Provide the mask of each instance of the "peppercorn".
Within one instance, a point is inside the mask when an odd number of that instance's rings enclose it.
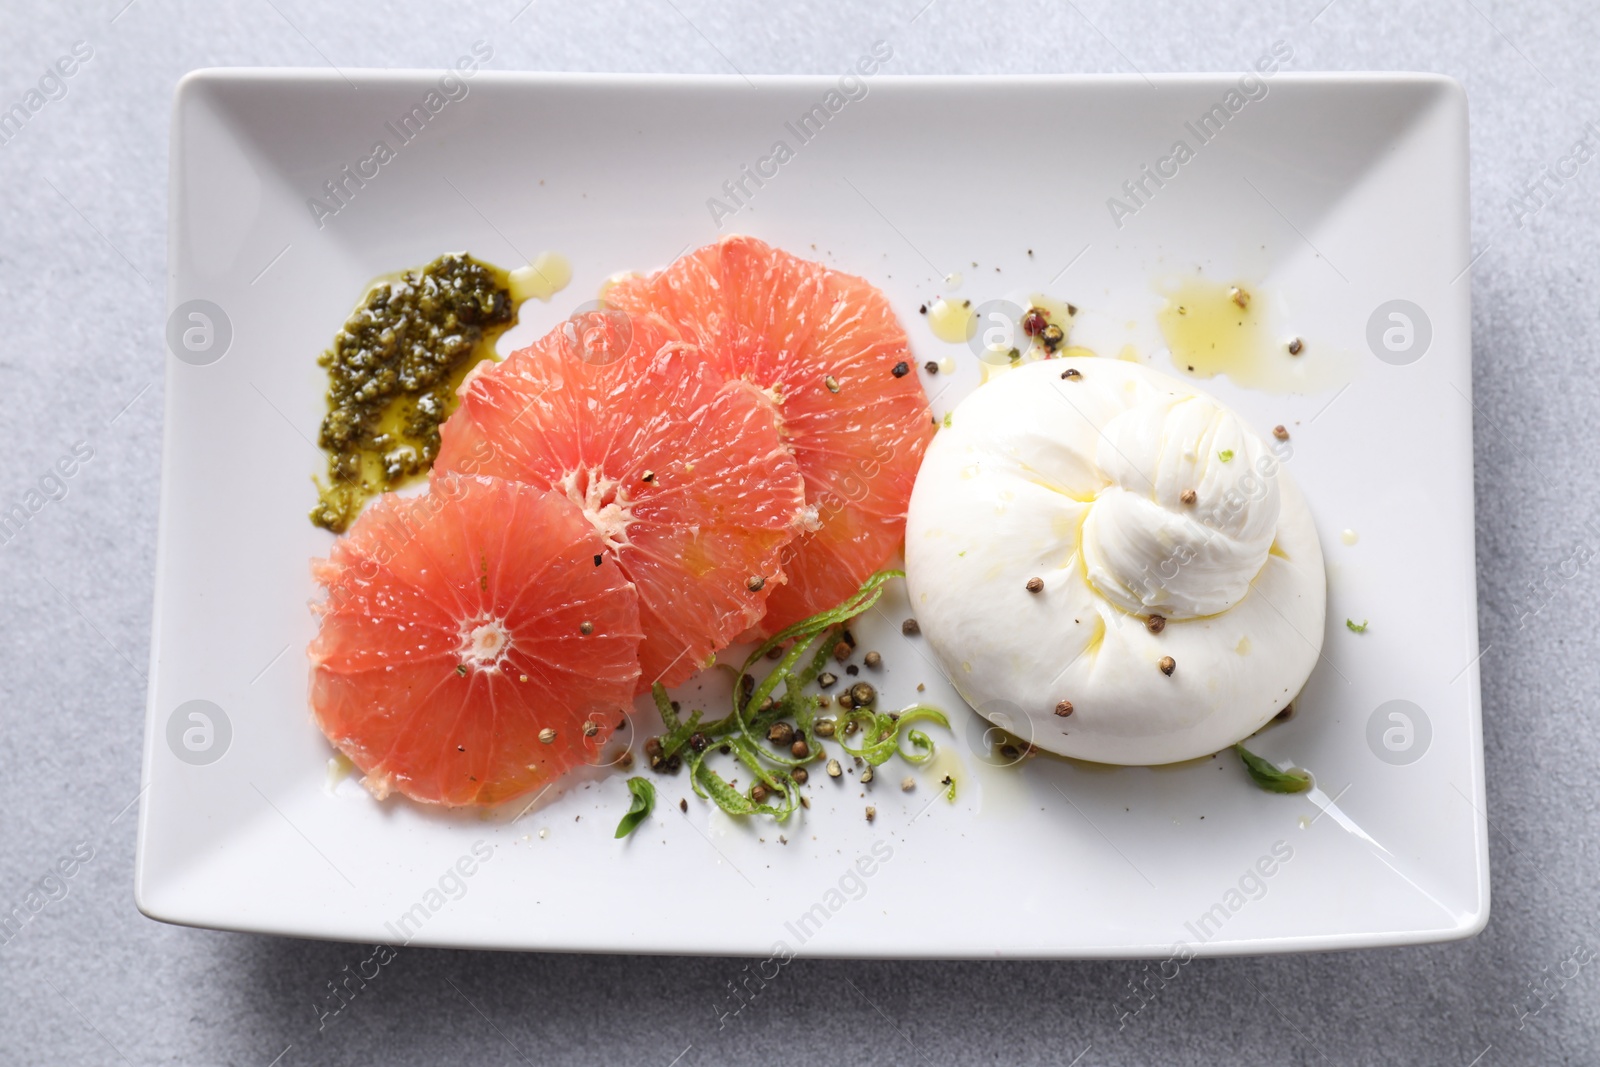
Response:
[[[931,375],[936,375],[939,371],[939,366],[937,362],[931,360],[924,363],[924,368],[925,372]]]
[[[826,773],[831,777],[836,778],[840,777],[842,773],[842,769],[837,759],[830,759],[826,765]]]
[[[1287,347],[1290,355],[1299,355],[1304,347],[1302,340],[1296,337],[1289,342]]]
[[[1068,700],[1061,700],[1055,707],[1055,715],[1062,717],[1070,716],[1074,710],[1073,704]]]
[[[1021,320],[1021,324],[1024,334],[1029,337],[1037,336],[1048,326],[1048,320],[1043,312],[1036,307],[1030,307],[1024,314]]]
[[[809,776],[807,769],[803,767],[796,767],[791,773],[791,777],[794,782],[802,785],[807,783]]]
[[[902,623],[901,629],[904,636],[916,636],[920,634],[920,625],[915,618],[907,618]]]
[[[541,742],[548,744],[553,742],[556,738],[557,734],[555,728],[546,727],[539,732],[538,737]]]
[[[873,781],[874,775],[874,768],[869,765],[864,770],[860,779],[861,784],[869,784]]]
[[[1025,587],[1028,592],[1036,594],[1043,590],[1044,584],[1041,578],[1037,577],[1032,577],[1026,583]]]
[[[849,692],[853,705],[857,707],[867,707],[874,703],[876,696],[876,690],[870,683],[860,682],[851,687]]]
[[[748,578],[747,583],[747,589],[752,592],[757,592],[764,588],[766,579],[762,576],[756,575]]]
[[[1082,376],[1080,372],[1074,368],[1067,368],[1061,373],[1060,377],[1065,380],[1074,380],[1081,379]]]
[[[1053,351],[1065,340],[1065,332],[1059,325],[1051,324],[1043,329],[1039,336],[1041,341],[1045,344],[1046,348]]]
[[[835,644],[832,653],[836,661],[843,662],[847,660],[852,650],[851,645],[846,642],[841,640]]]
[[[749,795],[752,801],[759,804],[765,801],[769,795],[768,790],[764,784],[758,783],[751,787]]]
[[[796,758],[801,759],[809,758],[810,752],[809,746],[803,738],[796,738],[790,747],[791,754]]]
[[[867,806],[865,810],[865,818],[870,823],[874,821],[876,816],[876,808],[873,806]]]
[[[662,746],[660,738],[656,737],[651,737],[646,740],[644,747],[646,754],[653,757],[661,755],[662,750]]]
[[[709,739],[702,733],[697,731],[691,735],[688,742],[691,748],[697,753],[705,751],[709,744]]]
[[[826,689],[831,688],[838,680],[837,676],[830,672],[824,672],[818,676],[817,682],[820,688]]]
[[[899,378],[906,376],[909,372],[910,368],[908,363],[904,361],[898,361],[891,370],[894,377]]]
[[[790,744],[795,736],[795,731],[789,723],[783,722],[775,722],[769,728],[767,736],[770,742],[782,746]]]
[[[881,666],[882,658],[880,653],[876,651],[869,651],[864,658],[864,665],[870,669],[875,669]]]
[[[1274,437],[1280,440],[1287,440],[1290,436],[1285,426],[1280,424],[1274,427],[1273,431]]]
[[[830,737],[834,736],[836,727],[833,719],[822,719],[815,722],[813,730],[816,735],[822,737]]]
[[[1171,676],[1174,672],[1175,668],[1175,660],[1170,656],[1166,656],[1159,661],[1158,666],[1162,673],[1167,676]]]
[[[593,623],[588,621],[580,622],[580,633],[587,636],[593,633],[594,627]]]
[[[582,728],[582,732],[585,737],[594,737],[599,731],[599,725],[592,721],[584,721]]]
[[[1186,505],[1193,505],[1197,499],[1197,495],[1194,489],[1185,489],[1180,495],[1180,501]]]
[[[1161,614],[1152,614],[1147,618],[1146,622],[1147,630],[1153,634],[1160,634],[1164,629],[1166,624],[1166,620]]]

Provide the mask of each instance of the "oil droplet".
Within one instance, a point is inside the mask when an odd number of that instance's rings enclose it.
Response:
[[[1309,816],[1301,815],[1298,820],[1300,829],[1308,829],[1312,821]]]
[[[1353,546],[1359,541],[1359,534],[1353,529],[1345,529],[1341,534],[1341,541],[1347,546]]]
[[[1241,655],[1247,655],[1251,650],[1251,643],[1248,636],[1242,636],[1235,647],[1235,652]]]
[[[976,334],[976,318],[967,302],[952,302],[941,297],[929,305],[927,320],[932,331],[937,338],[948,343],[964,343]]]
[[[355,769],[355,765],[343,753],[339,753],[328,760],[326,773],[325,788],[330,792],[335,791],[342,781],[350,775]]]
[[[1350,377],[1349,363],[1330,345],[1307,345],[1300,355],[1292,355],[1270,321],[1272,307],[1265,293],[1246,282],[1213,282],[1197,276],[1161,289],[1167,303],[1156,317],[1176,371],[1204,379],[1226,374],[1237,385],[1273,393],[1315,392],[1345,383]]]
[[[963,275],[959,272],[951,272],[945,276],[944,281],[946,288],[953,289],[958,289],[963,283]]]
[[[603,281],[597,293],[597,299],[602,305],[606,302],[608,293],[614,286],[641,277],[637,272],[627,271],[622,271],[611,275]]]
[[[1119,360],[1133,363],[1137,363],[1141,362],[1138,352],[1132,344],[1126,344],[1119,352],[1117,358]]]
[[[939,370],[941,374],[951,374],[955,373],[957,366],[955,359],[952,356],[946,355],[938,361]]]
[[[542,840],[547,838],[549,833],[549,828],[540,828],[538,831],[538,837]]]
[[[1013,365],[1009,360],[1002,362],[991,362],[988,358],[979,362],[980,385],[988,382],[1012,369]]]
[[[571,267],[566,258],[558,253],[544,252],[539,255],[532,264],[512,270],[509,274],[509,283],[512,300],[516,303],[520,303],[532,297],[547,302],[571,282]]]

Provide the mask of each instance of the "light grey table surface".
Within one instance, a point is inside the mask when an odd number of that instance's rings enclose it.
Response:
[[[11,456],[0,479],[0,505],[18,501],[76,440],[91,440],[95,456],[1,548],[0,906],[10,909],[75,845],[93,851],[57,899],[0,949],[0,1063],[250,1064],[511,1062],[668,1064],[822,1062],[1600,1064],[1600,960],[1571,970],[1600,946],[1600,711],[1595,707],[1594,554],[1600,550],[1596,367],[1600,163],[1588,163],[1519,228],[1511,193],[1557,162],[1600,114],[1599,9],[1587,0],[1521,6],[1499,0],[1325,1],[982,4],[961,0],[727,8],[690,0],[587,6],[518,0],[383,6],[102,0],[99,4],[3,4],[0,105],[10,106],[79,40],[92,45],[92,57],[0,152],[0,421]],[[899,72],[1009,73],[1239,70],[1275,38],[1294,43],[1294,70],[1437,70],[1463,82],[1471,105],[1477,533],[1493,908],[1487,931],[1470,942],[1424,948],[1198,962],[1121,1031],[1119,1002],[1142,963],[794,963],[773,995],[720,1029],[715,1008],[742,964],[728,959],[585,957],[408,950],[321,1033],[314,998],[361,947],[189,930],[147,921],[132,904],[134,817],[118,813],[139,791],[161,433],[168,126],[172,86],[187,69],[213,65],[443,66],[441,46],[480,28],[496,36],[496,69],[779,73],[843,71],[863,40],[893,38]],[[1536,981],[1560,995],[1531,998]]]

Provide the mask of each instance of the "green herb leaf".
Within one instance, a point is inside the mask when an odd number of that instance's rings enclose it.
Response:
[[[1226,463],[1231,461],[1234,457],[1234,452],[1231,450],[1222,450],[1218,453],[1220,461]]]
[[[636,776],[627,779],[627,785],[632,795],[632,802],[628,812],[620,820],[615,835],[617,839],[626,837],[644,821],[652,812],[655,800],[655,790],[653,784],[645,778]]]
[[[729,714],[705,723],[697,710],[684,720],[673,710],[668,694],[658,683],[651,690],[665,730],[658,739],[661,759],[683,758],[694,793],[732,816],[766,815],[784,823],[800,806],[800,793],[791,771],[820,760],[823,747],[814,730],[820,698],[803,692],[827,666],[840,628],[872,607],[882,595],[884,585],[905,573],[887,568],[870,576],[855,594],[836,607],[790,625],[752,651],[738,670],[725,666],[733,680]],[[912,764],[925,763],[934,753],[934,742],[923,731],[906,729],[913,722],[931,722],[949,730],[949,719],[936,708],[920,704],[896,715],[865,709],[854,709],[836,719],[836,741],[848,754],[861,755],[876,767],[897,754]],[[715,754],[734,757],[766,790],[773,803],[757,803],[717,772],[708,761]],[[774,751],[764,742],[771,724],[793,719],[796,738],[805,741],[811,752],[802,758]],[[756,676],[757,665],[777,649],[783,649],[775,664],[745,697],[741,677]],[[852,749],[842,736],[853,721],[865,744],[861,749]],[[697,732],[708,742],[697,752],[688,743]]]
[[[1239,754],[1250,777],[1257,786],[1266,791],[1288,794],[1302,793],[1312,787],[1313,781],[1308,773],[1299,769],[1281,770],[1269,761],[1250,752],[1241,744],[1234,744],[1234,749]]]
[[[947,411],[942,418],[942,424],[944,428],[950,428],[952,425],[952,421],[953,411]]]
[[[664,725],[669,731],[679,729],[679,722],[676,713],[672,707],[670,699],[666,690],[660,683],[652,683],[651,689],[653,698]]]
[[[1357,624],[1347,617],[1346,625],[1349,630],[1355,633],[1365,633],[1368,628],[1368,620],[1363,620],[1362,624]]]

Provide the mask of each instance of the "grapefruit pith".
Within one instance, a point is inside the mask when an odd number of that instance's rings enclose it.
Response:
[[[749,237],[730,237],[684,256],[653,276],[621,279],[606,290],[605,304],[635,317],[659,315],[703,349],[728,377],[746,380],[777,396],[784,438],[804,475],[806,502],[816,511],[817,525],[792,543],[782,562],[788,583],[773,591],[760,627],[767,634],[844,601],[897,551],[904,537],[905,512],[922,456],[933,433],[927,398],[917,375],[906,337],[882,293],[866,281],[793,256]]]
[[[580,329],[560,328],[496,365],[486,365],[462,386],[460,407],[443,426],[436,470],[463,470],[521,481],[561,493],[580,508],[637,592],[644,639],[639,650],[641,691],[657,680],[668,687],[681,683],[764,614],[767,598],[783,579],[781,554],[807,518],[801,473],[780,439],[777,408],[749,381],[729,380],[669,325],[651,314],[621,318],[621,322],[585,317]]]
[[[532,790],[596,755],[631,704],[639,676],[640,629],[637,596],[580,510],[562,495],[504,480],[436,474],[427,493],[413,498],[386,494],[368,507],[313,571],[329,596],[320,606],[320,631],[311,646],[311,705],[322,731],[365,773],[367,786],[380,798],[393,789],[420,801],[450,805],[493,804]]]

